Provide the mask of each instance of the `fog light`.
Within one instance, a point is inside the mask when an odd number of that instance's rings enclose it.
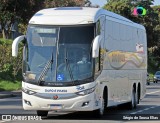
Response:
[[[82,107],[87,106],[89,103],[89,101],[85,102],[83,102]]]
[[[30,101],[24,100],[25,104],[26,104],[30,106],[32,106]]]

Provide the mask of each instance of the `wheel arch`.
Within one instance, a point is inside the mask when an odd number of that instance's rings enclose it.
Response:
[[[108,88],[109,87],[105,86],[103,92],[103,97],[106,101],[105,107],[109,106],[108,105]]]
[[[136,88],[136,83],[134,83],[133,86],[134,91],[137,92],[137,88],[136,90],[137,86]]]
[[[137,91],[138,95],[137,94],[138,98],[138,103],[139,105],[139,101],[141,97],[141,85],[142,84],[138,83]]]

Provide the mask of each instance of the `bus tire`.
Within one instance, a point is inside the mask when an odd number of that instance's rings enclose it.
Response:
[[[105,88],[103,93],[103,97],[101,101],[101,107],[98,109],[93,111],[95,117],[100,118],[105,114],[105,111],[107,107],[108,101],[108,97],[107,93],[108,95],[107,88]]]
[[[140,92],[141,94],[140,90],[141,92],[140,88],[140,84],[138,85],[137,94],[137,104],[139,104],[140,98]]]
[[[47,117],[48,113],[48,111],[42,111],[38,110],[37,113],[37,115],[43,117]]]
[[[101,118],[104,114],[104,101],[102,101],[102,102],[101,106],[102,104],[101,108],[98,109],[93,111],[95,117],[97,118]]]
[[[128,108],[131,110],[137,107],[137,99],[138,97],[134,88],[132,89],[132,93],[131,97],[132,95],[131,100],[128,104]]]

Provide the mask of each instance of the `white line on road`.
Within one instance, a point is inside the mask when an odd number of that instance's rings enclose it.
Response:
[[[151,94],[160,92],[160,91],[153,91],[155,92],[145,93],[147,94]]]
[[[141,112],[149,110],[160,106],[151,106],[153,107],[145,108],[145,109],[134,112],[133,112],[129,114],[134,114],[141,113]],[[160,92],[160,91],[156,91],[147,93],[145,94],[152,94]]]
[[[134,112],[133,112],[129,114],[134,114],[141,113],[141,112],[149,110],[160,106],[151,106],[153,107],[145,108],[145,109]]]
[[[7,121],[5,121],[0,121],[0,123],[3,123]]]

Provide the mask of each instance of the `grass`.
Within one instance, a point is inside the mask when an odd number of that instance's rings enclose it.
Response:
[[[13,81],[15,82],[4,80],[0,80],[0,91],[10,91],[17,90],[21,89],[21,82],[19,81]]]

